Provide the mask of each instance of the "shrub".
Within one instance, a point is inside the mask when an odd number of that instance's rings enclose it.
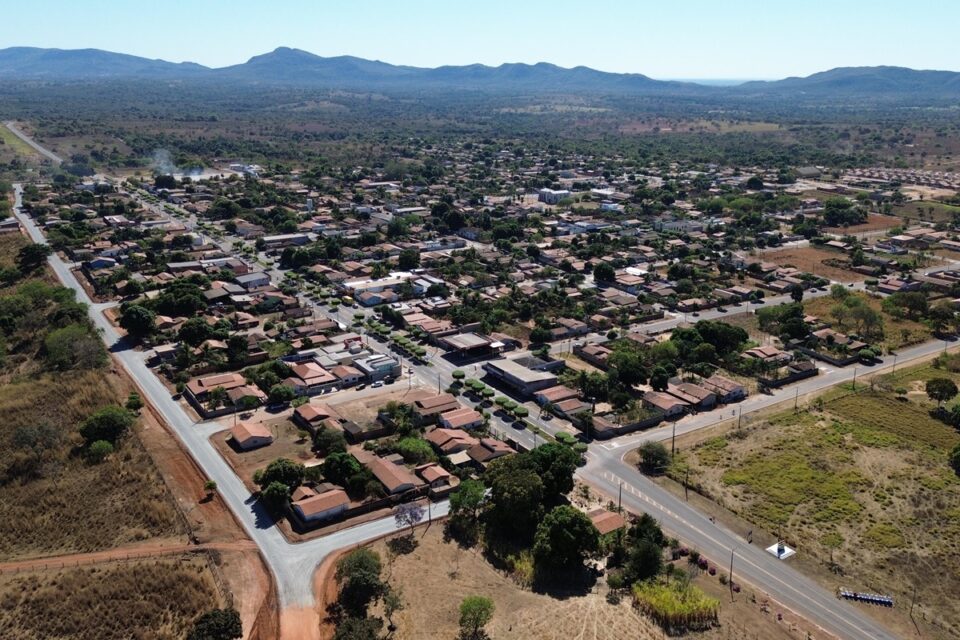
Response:
[[[98,440],[90,444],[87,452],[87,456],[90,461],[96,464],[101,462],[114,452],[114,446],[109,442],[105,440]]]

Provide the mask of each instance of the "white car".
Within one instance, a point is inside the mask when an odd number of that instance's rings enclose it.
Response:
[[[372,384],[371,386],[372,388],[376,388],[384,386],[384,382],[381,380],[382,381],[377,381]]]

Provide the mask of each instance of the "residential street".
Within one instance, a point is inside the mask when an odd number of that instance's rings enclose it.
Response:
[[[757,586],[779,602],[840,637],[865,640],[894,638],[858,607],[839,600],[790,567],[742,540],[652,483],[622,460],[625,453],[644,440],[670,438],[671,424],[648,432],[591,445],[586,466],[579,473],[581,478],[614,498],[623,482],[625,507],[635,512],[647,511],[657,517],[668,531],[722,565],[734,548],[737,555],[735,572],[739,579]],[[314,568],[332,552],[397,530],[392,518],[381,519],[300,544],[288,543],[207,438],[215,428],[210,424],[196,424],[144,363],[144,354],[128,347],[101,312],[107,305],[93,304],[65,263],[56,255],[50,257],[50,265],[63,283],[77,292],[77,299],[90,305],[90,314],[112,352],[191,453],[207,476],[217,482],[219,492],[262,552],[275,577],[282,607],[305,607],[314,605],[312,581]],[[792,397],[796,393],[807,394],[853,378],[854,369],[828,370],[819,376],[770,395],[755,395],[739,405],[688,418],[677,424],[677,434],[707,427],[731,411],[753,412]],[[441,357],[432,357],[433,367],[414,365],[415,374],[428,386],[448,386],[454,366]],[[897,357],[898,367],[943,350],[944,342],[931,342],[901,352]],[[20,210],[22,188],[16,184],[16,215],[35,242],[46,242],[39,230]],[[533,445],[533,434],[514,431],[511,435],[523,443]],[[441,516],[447,512],[447,502],[433,506],[434,515]],[[557,429],[531,415],[530,421],[549,431]],[[352,318],[353,310],[342,309],[337,315],[341,322]],[[887,357],[871,370],[893,365],[893,356]]]

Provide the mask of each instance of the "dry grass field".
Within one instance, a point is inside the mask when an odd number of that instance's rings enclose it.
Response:
[[[665,640],[668,636],[651,620],[632,607],[627,597],[619,605],[606,602],[607,588],[601,579],[590,593],[560,598],[521,588],[507,575],[494,569],[478,550],[461,548],[453,542],[444,542],[441,527],[435,526],[418,534],[419,546],[409,555],[391,555],[386,541],[372,545],[384,560],[384,576],[392,586],[401,589],[405,608],[393,617],[399,628],[391,637],[401,640],[456,637],[458,630],[458,606],[467,595],[483,595],[491,598],[495,605],[494,618],[486,628],[491,637],[503,640]],[[807,637],[800,631],[802,623],[788,614],[780,623],[775,620],[776,606],[768,613],[761,611],[762,595],[752,598],[748,587],[734,604],[722,596],[727,592],[716,578],[702,574],[692,582],[713,597],[722,599],[719,628],[695,635],[702,640],[783,640]]]
[[[902,225],[902,219],[894,216],[870,213],[866,222],[862,224],[843,227],[826,228],[825,231],[829,233],[848,235],[855,235],[876,231],[888,229]]]
[[[923,323],[905,318],[898,318],[883,311],[881,300],[863,293],[859,292],[852,294],[862,299],[870,307],[882,315],[884,336],[879,345],[888,351],[923,342],[930,339],[932,335],[930,328]],[[839,303],[829,295],[802,301],[806,313],[816,316],[827,322],[835,322],[830,314],[830,310]],[[834,328],[840,331],[851,329],[838,327],[834,324]]]
[[[922,391],[924,380],[945,374],[929,367],[904,371],[877,381],[885,386],[901,387],[908,392],[904,400],[897,400],[892,392],[866,389],[856,394],[840,389],[825,396],[822,411],[781,414],[741,432],[713,438],[685,452],[674,474],[681,473],[687,465],[701,492],[728,509],[772,533],[780,530],[806,554],[826,563],[832,558],[843,574],[835,584],[890,593],[898,599],[899,622],[905,630],[910,625],[906,615],[913,588],[917,588],[918,614],[934,637],[954,637],[960,625],[960,603],[950,595],[960,588],[960,481],[947,464],[947,454],[960,440],[959,432],[929,415],[934,406]]]
[[[826,260],[848,260],[847,255],[838,251],[809,246],[808,247],[768,250],[764,251],[760,257],[763,261],[773,263],[785,267],[793,267],[809,273],[835,281],[844,282],[854,282],[863,281],[867,276],[853,271],[826,264]]]
[[[194,619],[203,612],[220,605],[220,597],[205,558],[201,556],[127,563],[123,562],[94,566],[0,575],[0,635],[6,640],[170,640],[183,639]]]

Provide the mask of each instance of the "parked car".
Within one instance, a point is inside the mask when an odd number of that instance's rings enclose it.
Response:
[[[377,381],[372,384],[371,387],[374,388],[378,388],[383,386],[384,384],[385,383],[381,380],[382,381]]]

